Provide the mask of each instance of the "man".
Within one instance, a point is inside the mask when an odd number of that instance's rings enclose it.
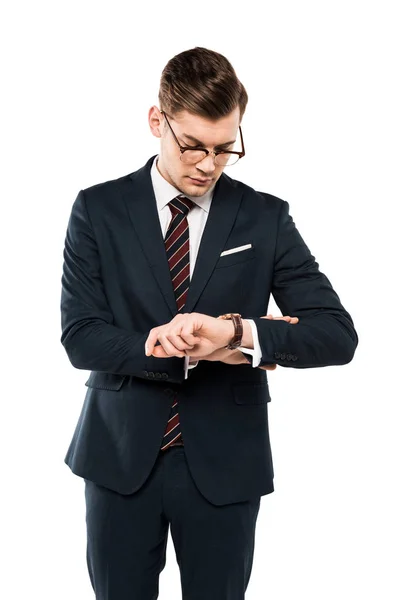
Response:
[[[241,123],[248,97],[230,62],[217,52],[198,47],[172,57],[162,73],[159,96],[160,107],[152,106],[148,114],[151,133],[160,140],[160,152],[134,173],[81,190],[73,204],[65,241],[61,305],[62,343],[74,368],[90,370],[84,404],[65,460],[73,472],[85,480],[88,570],[97,600],[150,600],[158,597],[160,573],[164,567],[169,526],[180,570],[183,600],[243,600],[252,568],[255,528],[261,497],[274,491],[274,475],[268,428],[269,391],[266,371],[276,367],[308,368],[350,363],[359,341],[351,318],[294,225],[287,202],[229,177],[224,171],[245,155]],[[271,292],[285,317],[265,316]]]

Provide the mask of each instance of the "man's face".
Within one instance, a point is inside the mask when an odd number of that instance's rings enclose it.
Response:
[[[184,164],[180,159],[180,149],[165,118],[154,105],[149,112],[149,123],[153,135],[160,138],[160,149],[157,167],[163,177],[171,184],[184,194],[195,197],[204,195],[209,189],[215,186],[225,167],[214,164],[213,155],[206,156],[202,161],[195,164]],[[183,111],[172,117],[167,115],[170,124],[181,146],[189,146],[194,148],[200,146],[209,150],[233,150],[237,146],[233,143],[227,144],[227,142],[234,142],[240,135],[238,129],[240,122],[240,110],[238,106],[230,114],[216,121],[211,120]]]

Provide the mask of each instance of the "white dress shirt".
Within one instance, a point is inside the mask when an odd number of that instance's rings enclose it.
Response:
[[[211,204],[215,185],[202,196],[198,197],[193,197],[186,194],[184,195],[196,204],[189,212],[187,216],[189,231],[190,277],[192,276],[201,239],[207,219]],[[182,192],[173,186],[162,176],[157,167],[158,156],[156,156],[151,169],[151,177],[155,195],[161,228],[164,239],[170,222],[172,218],[172,214],[168,203]],[[242,347],[237,348],[252,356],[252,365],[254,368],[258,366],[261,360],[262,355],[256,326],[253,320],[248,319],[252,332],[254,349]],[[190,356],[186,356],[184,365],[185,373],[185,379],[188,379],[188,369],[196,367],[199,361],[190,362]]]

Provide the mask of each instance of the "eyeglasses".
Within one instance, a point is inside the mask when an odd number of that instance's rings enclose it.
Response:
[[[241,140],[242,150],[241,152],[220,150],[210,152],[210,151],[204,148],[193,148],[186,146],[181,146],[170,124],[165,112],[161,110],[161,114],[163,114],[176,142],[180,149],[180,160],[185,164],[195,164],[202,161],[208,154],[213,154],[214,164],[220,166],[231,166],[237,162],[241,158],[245,156],[245,152],[241,127],[239,124],[239,129]]]

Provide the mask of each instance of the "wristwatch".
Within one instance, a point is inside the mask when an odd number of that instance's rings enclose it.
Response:
[[[241,315],[238,313],[227,313],[216,317],[219,319],[232,320],[235,328],[234,335],[233,337],[227,346],[225,346],[225,349],[233,350],[237,348],[241,345],[243,334],[243,325]]]

